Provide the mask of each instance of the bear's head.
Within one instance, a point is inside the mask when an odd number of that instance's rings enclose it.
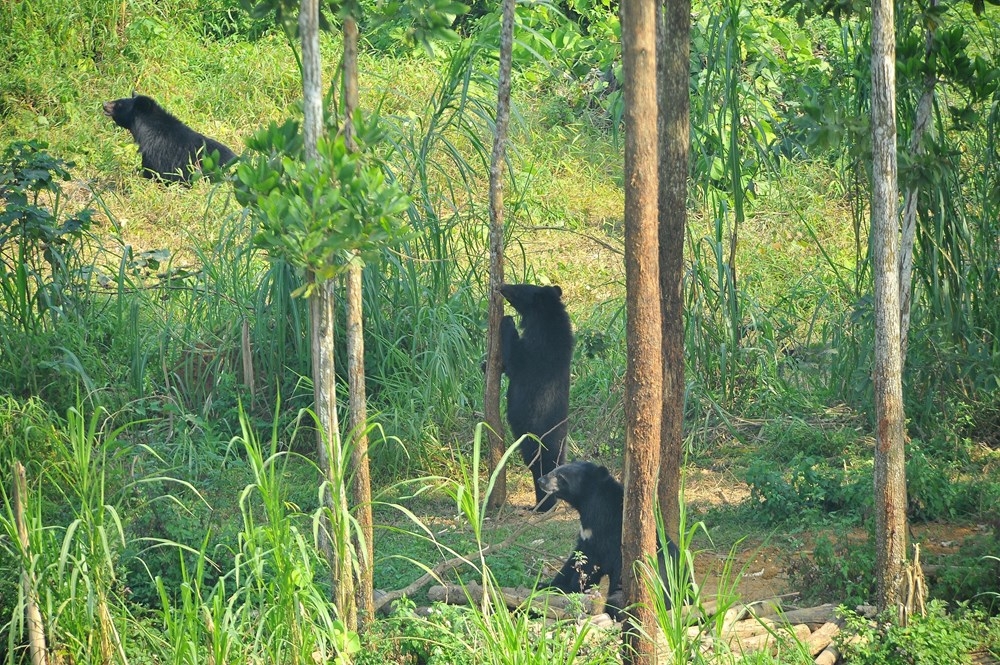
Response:
[[[133,91],[133,96],[102,103],[104,115],[110,117],[119,126],[126,129],[131,129],[135,124],[136,115],[153,112],[158,106],[152,98],[138,94]]]
[[[576,507],[582,499],[592,494],[596,487],[610,480],[614,482],[607,468],[588,461],[574,461],[557,467],[549,473],[542,476],[538,479],[539,488]]]
[[[499,290],[503,296],[517,312],[523,316],[532,312],[541,312],[550,311],[554,307],[563,309],[561,298],[562,292],[560,286],[542,286],[526,284],[502,284]]]

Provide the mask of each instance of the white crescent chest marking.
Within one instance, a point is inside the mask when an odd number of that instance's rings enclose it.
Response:
[[[581,528],[579,535],[580,540],[589,540],[593,534],[591,529],[587,529]]]

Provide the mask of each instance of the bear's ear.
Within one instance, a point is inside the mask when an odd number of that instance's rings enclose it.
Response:
[[[138,94],[135,89],[133,89],[131,97],[134,98],[138,96]]]
[[[551,288],[553,289],[557,297],[561,297],[562,293],[561,288],[557,285],[553,285]]]

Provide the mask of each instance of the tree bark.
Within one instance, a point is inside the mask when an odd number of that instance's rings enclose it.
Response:
[[[487,348],[484,383],[484,409],[489,439],[489,473],[493,473],[499,465],[506,449],[500,407],[500,378],[503,370],[500,349],[499,331],[504,308],[502,295],[499,290],[504,278],[503,253],[504,233],[503,180],[510,105],[513,29],[514,17],[514,0],[503,0],[499,62],[498,93],[494,140],[490,171],[490,224],[489,235],[490,255],[489,302]],[[506,470],[500,470],[487,504],[494,509],[504,505],[507,493]]]
[[[351,503],[359,528],[352,536],[357,565],[354,592],[359,621],[359,629],[364,630],[374,617],[373,582],[373,525],[367,431],[367,418],[364,351],[362,290],[362,264],[356,259],[348,267],[345,281],[346,331],[349,395],[350,468],[348,473],[351,483]],[[347,16],[343,24],[344,55],[343,64],[344,105],[345,116],[343,128],[347,149],[353,152],[357,150],[353,117],[359,103],[357,57],[358,27],[354,17]]]
[[[304,116],[303,125],[303,138],[306,161],[318,158],[317,146],[318,139],[322,132],[323,119],[322,98],[321,63],[319,48],[319,9],[318,0],[302,0],[298,20],[302,51],[303,109]]]
[[[680,469],[683,445],[683,422],[685,391],[684,367],[683,272],[683,252],[686,221],[687,184],[690,142],[690,0],[663,0],[664,11],[657,21],[657,56],[659,119],[659,259],[662,327],[663,399],[660,445],[660,468],[658,499],[667,535],[676,543],[680,535]]]
[[[876,419],[876,443],[874,472],[876,539],[876,605],[879,611],[897,607],[901,599],[900,588],[906,551],[906,502],[901,348],[900,337],[898,193],[897,182],[895,106],[895,38],[892,0],[872,0],[872,97],[871,101],[873,154],[872,233],[875,303],[875,360],[874,383]]]
[[[656,551],[654,503],[657,493],[663,394],[662,337],[659,273],[658,206],[658,130],[656,68],[656,0],[622,0],[621,13],[625,108],[625,266],[626,270],[627,358],[625,393],[626,425],[622,554],[624,599],[629,614],[623,635],[623,660],[626,664],[649,663],[654,659],[653,642],[642,638],[642,633],[653,636],[655,623],[649,591],[636,572],[636,563]]]

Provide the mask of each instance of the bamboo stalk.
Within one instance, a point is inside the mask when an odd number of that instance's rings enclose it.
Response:
[[[25,603],[26,622],[28,631],[29,651],[32,665],[45,665],[47,661],[47,652],[43,624],[35,593],[35,587],[31,572],[30,546],[25,518],[25,508],[27,500],[27,487],[25,469],[18,460],[14,465],[13,511],[21,550],[21,582]]]

